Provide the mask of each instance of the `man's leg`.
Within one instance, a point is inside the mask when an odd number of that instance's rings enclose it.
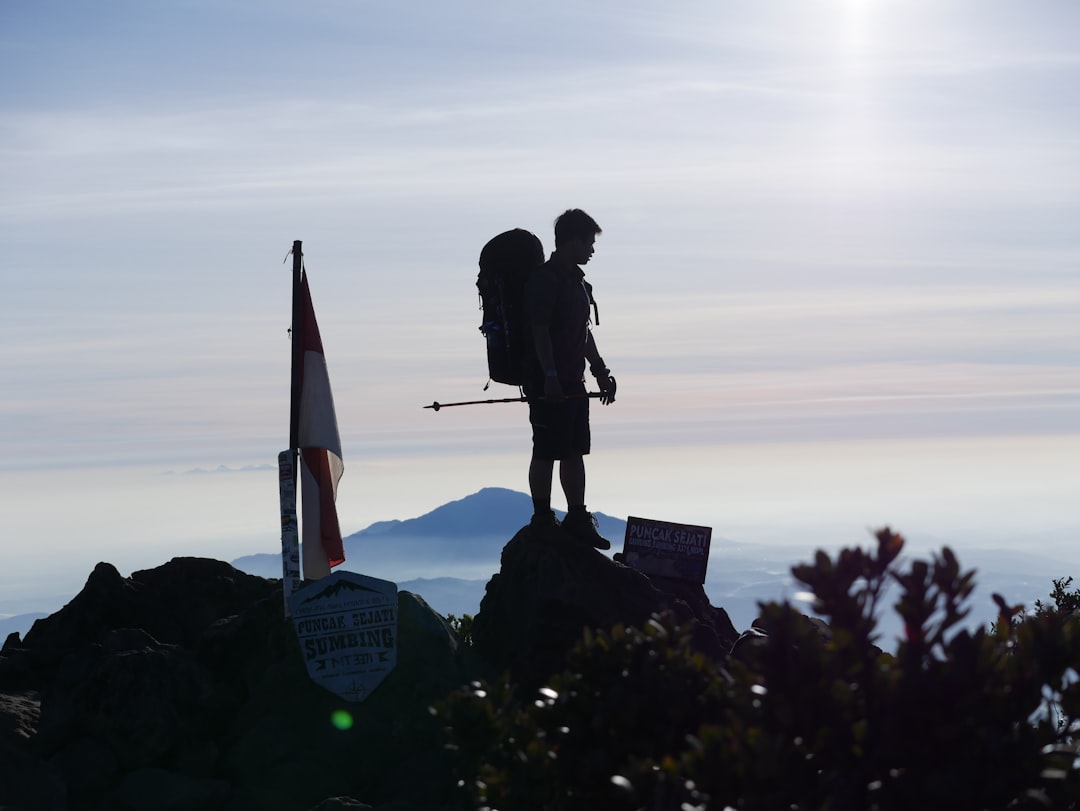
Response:
[[[552,445],[552,433],[553,417],[551,405],[534,395],[537,390],[542,391],[542,385],[538,387],[526,388],[526,395],[530,396],[529,403],[529,417],[532,430],[532,451],[528,475],[529,486],[534,508],[531,524],[535,528],[544,528],[558,525],[550,506],[555,454]]]
[[[553,478],[554,460],[542,459],[537,457],[534,452],[531,460],[528,474],[530,491],[533,502],[535,516],[546,515],[550,510],[551,491]]]
[[[560,461],[560,481],[567,503],[568,509],[585,506],[585,490],[586,478],[584,458],[581,454],[567,457]]]
[[[592,515],[587,512],[585,504],[585,468],[583,455],[570,456],[560,462],[560,479],[567,500],[568,510],[562,525],[570,534],[599,549],[609,549],[611,545],[608,540],[599,535]]]

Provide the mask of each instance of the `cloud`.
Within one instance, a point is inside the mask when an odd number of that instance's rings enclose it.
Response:
[[[0,338],[16,350],[2,358],[5,470],[109,463],[189,470],[214,458],[262,471],[286,442],[288,267],[280,261],[295,238],[304,242],[346,446],[346,463],[419,468],[434,459],[452,472],[528,445],[523,409],[432,414],[420,408],[434,400],[479,399],[485,375],[473,284],[479,247],[496,231],[517,225],[536,230],[550,247],[551,218],[569,204],[590,209],[606,229],[590,272],[601,306],[600,345],[620,380],[620,403],[603,413],[601,430],[629,451],[668,445],[684,453],[742,442],[980,433],[1076,433],[1079,167],[1075,151],[1077,50],[1068,38],[1075,10],[1018,15],[971,4],[863,4],[862,42],[843,41],[842,3],[619,5],[467,3],[424,10],[330,2],[307,4],[200,3],[76,19],[24,10],[14,30],[27,63],[0,55],[26,81],[5,98],[0,134],[0,235],[7,247]],[[197,53],[188,46],[195,31],[209,34]]]
[[[276,471],[278,467],[268,464],[252,464],[236,467],[232,467],[222,464],[213,469],[197,468],[186,470],[179,474],[172,470],[166,471],[164,475],[213,475],[258,472]]]

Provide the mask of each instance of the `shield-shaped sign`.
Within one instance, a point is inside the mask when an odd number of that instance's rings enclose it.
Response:
[[[289,597],[289,607],[309,676],[319,685],[348,701],[362,702],[395,667],[397,658],[397,587],[395,583],[345,571],[337,571],[329,576],[309,584]]]

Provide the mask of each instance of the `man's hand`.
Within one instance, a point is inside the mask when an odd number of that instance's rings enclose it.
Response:
[[[600,402],[604,405],[609,405],[615,401],[616,387],[616,381],[606,369],[604,372],[596,377],[597,383],[601,393]]]

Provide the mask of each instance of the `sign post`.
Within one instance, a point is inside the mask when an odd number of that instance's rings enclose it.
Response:
[[[310,583],[288,598],[291,615],[310,679],[349,702],[362,702],[396,666],[398,628],[396,583],[341,570],[324,578]]]
[[[635,517],[627,518],[627,526],[624,541],[623,558],[626,564],[646,574],[692,581],[703,584],[705,579],[711,542],[711,528]]]
[[[283,592],[285,600],[285,612],[288,617],[288,599],[299,587],[301,575],[300,570],[300,552],[296,503],[295,453],[291,451],[283,451],[278,455],[279,475],[279,492],[281,523],[281,539],[283,574]]]

